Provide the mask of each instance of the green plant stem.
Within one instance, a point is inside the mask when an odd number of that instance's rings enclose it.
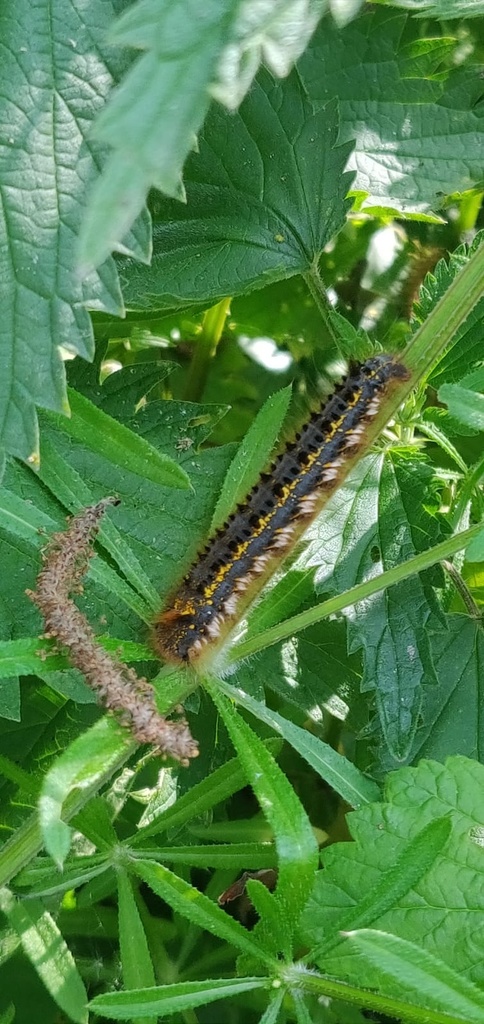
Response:
[[[303,989],[319,996],[324,996],[345,1001],[363,1008],[381,1012],[393,1018],[413,1024],[444,1024],[463,1024],[462,1018],[458,1018],[426,1008],[414,1006],[398,999],[382,996],[378,993],[348,985],[311,972],[305,973],[301,972],[297,964],[286,969],[283,974],[284,983],[293,988]]]
[[[482,612],[474,600],[466,584],[461,575],[453,564],[449,561],[445,559],[441,561],[443,567],[451,579],[465,606],[469,616],[482,624]]]
[[[331,307],[327,297],[324,285],[320,275],[317,261],[315,260],[310,269],[303,276],[312,297],[317,307],[326,330],[333,343],[338,345],[339,339],[331,320]]]
[[[474,491],[477,487],[481,479],[484,475],[484,454],[474,467],[472,471],[463,484],[459,498],[454,511],[452,525],[457,529],[465,513]]]
[[[202,330],[196,341],[194,352],[187,378],[184,398],[188,401],[199,401],[204,389],[208,374],[209,366],[221,337],[224,326],[230,307],[231,297],[222,300],[205,312],[202,323]]]
[[[250,639],[235,646],[227,655],[230,664],[254,654],[290,637],[325,618],[359,602],[382,590],[426,569],[445,558],[449,557],[466,547],[468,543],[482,531],[482,524],[478,524],[450,538],[422,553],[368,581],[355,586],[341,595],[331,598],[272,627]]]

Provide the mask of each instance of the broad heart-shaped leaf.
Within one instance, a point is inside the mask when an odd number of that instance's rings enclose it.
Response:
[[[187,205],[163,199],[155,200],[154,255],[151,268],[125,264],[122,269],[126,303],[133,308],[160,308],[205,301],[210,304],[227,295],[235,295],[309,270],[324,246],[343,224],[348,206],[345,197],[353,177],[344,171],[351,146],[338,144],[338,114],[335,100],[316,113],[296,70],[283,82],[276,82],[266,70],[261,72],[237,114],[230,114],[213,105],[200,138],[198,152],[191,154],[186,166]]]
[[[429,486],[432,476],[422,462],[386,459],[381,453],[363,459],[310,530],[311,544],[297,564],[298,568],[320,566],[315,577],[317,591],[342,593],[361,580],[372,577],[408,558],[435,540],[435,523],[422,507],[421,498],[422,489]],[[364,649],[363,691],[374,691],[380,724],[390,753],[399,761],[406,757],[416,729],[422,700],[422,683],[435,683],[435,672],[429,648],[429,630],[442,628],[430,588],[418,577],[412,577],[349,610],[349,652]]]
[[[327,19],[320,26],[297,67],[312,102],[325,102],[337,94],[340,104],[342,141],[357,140],[348,167],[358,169],[354,189],[368,195],[364,205],[374,204],[408,212],[434,210],[440,205],[442,196],[472,188],[482,181],[482,164],[479,141],[482,133],[482,85],[473,69],[452,71],[446,79],[438,73],[449,42],[440,38],[404,44],[400,41],[407,19],[399,13],[378,10],[364,14],[341,31]]]
[[[115,149],[95,190],[82,237],[82,258],[88,264],[97,264],[109,254],[111,247],[116,247],[144,202],[147,189],[153,184],[169,196],[183,199],[182,167],[205,117],[212,95],[234,111],[249,87],[262,59],[275,75],[286,75],[304,48],[326,6],[326,0],[247,0],[205,0],[202,17],[198,0],[145,0],[128,10],[116,25],[113,35],[115,41],[145,51],[114,95],[97,123],[97,134]]]
[[[482,788],[484,781],[484,766],[463,757],[452,757],[443,765],[433,761],[422,761],[417,768],[405,768],[389,774],[385,792],[385,801],[357,811],[347,817],[354,843],[336,844],[324,853],[324,870],[319,873],[314,891],[303,916],[304,938],[314,946],[336,936],[351,911],[356,913],[364,895],[382,886],[386,875],[415,836],[438,819],[450,816],[451,835],[426,873],[414,887],[377,917],[370,925],[418,944],[482,987],[483,981],[482,957],[484,941],[483,929],[474,923],[480,919],[484,905],[484,863],[480,841],[483,824]],[[365,965],[344,941],[324,958],[324,970],[354,984],[365,984]]]
[[[54,15],[49,0],[20,0],[14,4],[2,4],[0,14],[0,36],[3,42],[0,117],[3,144],[0,155],[0,175],[4,186],[0,235],[1,241],[0,274],[2,374],[0,384],[0,445],[22,458],[38,462],[38,434],[35,406],[66,412],[64,367],[57,347],[91,358],[93,354],[92,328],[86,306],[120,315],[123,307],[114,264],[110,259],[98,273],[80,277],[76,270],[76,241],[86,192],[95,173],[99,155],[90,138],[90,124],[126,59],[115,58],[106,45],[106,37],[116,4],[105,0],[64,0]],[[124,251],[143,257],[148,251],[147,218],[126,241]]]

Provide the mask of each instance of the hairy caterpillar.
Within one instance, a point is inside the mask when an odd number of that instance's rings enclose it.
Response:
[[[321,493],[340,478],[345,460],[360,445],[365,426],[378,410],[381,398],[392,382],[409,378],[407,369],[388,355],[376,355],[353,369],[319,411],[314,412],[295,437],[275,459],[269,471],[264,472],[244,502],[239,505],[221,529],[211,538],[154,624],[153,646],[164,660],[189,663],[197,659],[206,645],[219,636],[223,627],[237,616],[242,595],[253,580],[267,572],[268,561],[276,554],[283,557],[301,531],[300,524],[309,522],[315,515]]]

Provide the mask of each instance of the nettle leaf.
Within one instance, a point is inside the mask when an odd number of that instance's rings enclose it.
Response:
[[[72,414],[69,418],[50,413],[46,420],[53,421],[59,430],[63,430],[72,437],[80,441],[87,447],[105,456],[122,471],[127,470],[149,479],[158,484],[179,487],[188,487],[187,477],[176,463],[149,445],[141,438],[104,412],[79,393],[69,388],[69,397]]]
[[[409,755],[412,763],[421,757],[444,759],[450,750],[481,760],[484,755],[484,731],[479,710],[484,699],[482,667],[484,654],[484,640],[480,623],[464,615],[451,615],[446,617],[446,628],[440,630],[430,637],[432,658],[438,682],[438,687],[424,687],[419,724]],[[394,765],[383,752],[381,763],[383,769],[391,769]]]
[[[462,380],[472,370],[482,365],[482,321],[484,314],[484,299],[481,299],[474,307],[463,324],[459,326],[455,334],[451,348],[445,352],[429,376],[429,380],[435,390],[445,383],[455,383]],[[484,239],[484,232],[480,231],[476,236],[470,246],[464,245],[458,246],[448,259],[441,259],[431,272],[427,274],[420,288],[412,313],[412,326],[415,331],[426,319],[438,301],[446,292],[458,274],[482,244]]]
[[[344,621],[324,620],[280,644],[274,644],[260,652],[256,658],[241,662],[237,667],[237,684],[259,699],[263,699],[264,686],[272,689],[288,702],[295,705],[316,723],[321,722],[324,706],[335,716],[344,720],[360,688],[361,676],[361,659],[356,655],[348,655],[346,627]],[[247,638],[252,636],[314,605],[314,571],[301,572],[290,566],[280,580],[262,596],[248,620]]]
[[[5,186],[0,231],[2,239],[0,267],[2,319],[1,323],[2,371],[0,387],[1,429],[0,445],[23,459],[38,463],[38,433],[35,405],[65,413],[67,409],[64,366],[58,346],[92,359],[94,343],[87,307],[121,315],[123,307],[114,263],[110,259],[99,272],[79,277],[76,272],[76,243],[86,191],[94,177],[100,153],[90,138],[90,123],[103,104],[111,84],[126,60],[113,57],[105,42],[115,3],[91,0],[87,27],[85,4],[76,0],[64,3],[60,15],[54,18],[48,0],[41,0],[34,6],[27,0],[1,7],[0,32],[3,44],[2,100],[0,118],[4,143],[0,158],[0,173]],[[124,251],[142,258],[148,251],[147,222],[146,218],[124,242]]]
[[[312,945],[327,944],[328,954],[320,960],[326,972],[356,985],[367,983],[367,965],[339,933],[354,912],[356,918],[365,893],[383,892],[387,878],[392,878],[392,868],[427,828],[432,842],[435,837],[431,830],[438,820],[450,824],[450,837],[439,844],[436,855],[428,858],[423,875],[412,886],[376,915],[369,926],[415,943],[482,987],[482,935],[472,924],[482,912],[484,893],[483,878],[484,864],[479,838],[482,834],[483,820],[481,795],[484,778],[484,766],[461,757],[451,757],[444,765],[431,761],[422,761],[417,768],[406,768],[389,774],[385,790],[385,800],[348,815],[348,824],[355,843],[336,844],[324,852],[324,870],[319,873],[314,891],[303,915],[304,939]]]
[[[13,495],[11,501],[17,502],[5,525],[15,536],[27,534],[30,542],[39,548],[44,541],[38,532],[39,526],[50,532],[54,526],[64,526],[55,498],[71,511],[112,492],[121,498],[121,506],[101,526],[100,541],[144,600],[105,562],[94,558],[89,574],[98,577],[145,620],[160,601],[156,594],[162,581],[165,592],[179,579],[183,566],[188,566],[209,529],[212,513],[226,469],[234,454],[232,446],[201,451],[200,447],[226,408],[218,406],[159,401],[151,403],[136,414],[127,410],[123,390],[119,389],[115,397],[112,390],[106,394],[111,410],[115,414],[119,402],[124,421],[138,437],[162,455],[168,455],[189,478],[196,495],[187,499],[187,493],[163,486],[138,475],[136,460],[128,461],[124,471],[110,460],[108,451],[94,451],[71,437],[68,432],[52,423],[46,424],[43,432],[43,447],[46,457],[41,473],[42,479],[51,492],[55,519],[44,517],[38,509],[45,505],[46,490],[31,473],[27,475],[29,491],[27,503]],[[102,614],[106,608],[91,608],[91,615]],[[22,584],[32,586],[34,580],[30,574]],[[18,487],[26,487],[23,476],[18,482]],[[130,388],[129,374],[124,380]]]
[[[335,100],[316,112],[296,71],[283,82],[275,82],[268,72],[262,70],[237,114],[229,114],[213,105],[199,140],[199,149],[187,161],[185,178],[187,205],[159,198],[155,201],[154,254],[150,269],[124,263],[122,270],[126,302],[132,308],[160,308],[204,301],[210,305],[226,295],[236,295],[309,270],[318,254],[343,224],[349,204],[344,200],[353,177],[344,171],[351,146],[338,144],[339,119]]]
[[[198,0],[165,1],[145,0],[129,9],[118,22],[112,35],[115,42],[144,50],[98,120],[96,130],[99,137],[113,147],[114,151],[95,190],[82,237],[82,255],[87,264],[98,264],[118,243],[143,205],[147,189],[153,185],[173,198],[184,199],[182,168],[203,122],[213,95],[233,112],[244,97],[262,60],[278,76],[287,75],[295,59],[301,54],[326,7],[326,0],[245,0],[206,0],[201,18]]]
[[[170,402],[153,402],[132,419],[133,429],[153,445],[170,454],[188,474],[195,494],[187,498],[187,493],[156,485],[127,470],[122,474],[103,457],[90,452],[83,446],[66,441],[60,433],[55,437],[62,456],[67,459],[80,478],[87,481],[94,494],[105,494],[114,491],[121,498],[121,504],[112,518],[118,530],[129,542],[139,564],[157,589],[165,593],[177,583],[195,555],[208,530],[219,488],[233,454],[233,447],[199,450],[199,442],[209,434],[220,413],[221,408]]]
[[[357,140],[348,167],[357,171],[354,188],[365,196],[365,206],[372,204],[405,212],[424,212],[440,206],[442,196],[472,188],[482,181],[482,165],[479,159],[479,139],[482,133],[482,85],[472,69],[452,71],[447,78],[440,75],[440,64],[448,49],[449,40],[435,39],[402,44],[401,40],[406,24],[405,16],[387,11],[372,11],[359,18],[341,31],[327,19],[322,23],[297,67],[313,103],[325,103],[336,94],[339,98],[341,122],[341,141]]]
[[[454,384],[444,384],[439,391],[439,399],[446,404],[452,417],[467,426],[479,431],[484,430],[484,395],[464,387]]]
[[[462,19],[482,16],[484,12],[484,2],[480,0],[377,0],[384,3],[388,6],[404,8],[419,17],[432,18],[445,20]]]
[[[435,540],[435,521],[422,506],[422,488],[428,488],[431,478],[430,470],[421,462],[392,461],[379,453],[363,459],[334,497],[309,532],[312,543],[297,564],[298,568],[320,566],[315,576],[317,593],[343,593],[358,582],[375,576],[407,559]],[[433,593],[420,576],[413,576],[348,610],[348,644],[350,653],[363,650],[364,668],[361,686],[363,692],[374,692],[379,721],[388,749],[398,761],[407,756],[418,722],[422,699],[422,686],[437,681],[428,642],[431,629],[442,629]]]

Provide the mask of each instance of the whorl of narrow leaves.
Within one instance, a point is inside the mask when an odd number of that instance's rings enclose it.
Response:
[[[71,520],[67,530],[53,535],[43,555],[43,567],[38,577],[36,592],[26,592],[43,614],[47,636],[57,638],[68,650],[72,664],[81,671],[106,708],[114,712],[122,723],[130,727],[136,739],[141,743],[148,743],[156,745],[162,754],[170,756],[185,764],[198,754],[198,745],[191,735],[186,720],[167,721],[156,708],[153,688],[146,679],[137,677],[134,671],[110,655],[97,643],[94,632],[68,594],[82,590],[82,579],[86,573],[92,552],[91,546],[107,506],[118,504],[117,499],[109,497],[85,509]]]

